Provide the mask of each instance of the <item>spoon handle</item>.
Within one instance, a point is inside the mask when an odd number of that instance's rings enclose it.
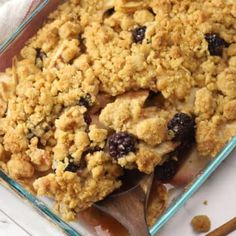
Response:
[[[101,201],[97,204],[94,205],[99,209],[112,216],[124,226],[128,229],[129,233],[133,236],[150,236],[149,231],[146,223],[145,212],[145,206],[146,194],[140,186],[138,186],[129,191],[129,194],[119,194],[111,197],[103,201]]]

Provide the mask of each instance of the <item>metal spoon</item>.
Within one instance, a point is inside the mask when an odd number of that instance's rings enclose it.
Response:
[[[126,180],[122,182],[126,184],[122,188],[112,194],[103,200],[96,203],[95,206],[96,207],[109,215],[113,217],[125,227],[126,227],[129,232],[132,236],[150,236],[147,224],[145,215],[147,202],[150,190],[153,180],[153,175],[144,175],[137,171],[130,171],[123,177]]]

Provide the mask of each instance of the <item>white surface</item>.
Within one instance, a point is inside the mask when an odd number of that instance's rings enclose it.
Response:
[[[228,220],[236,216],[236,206],[235,202],[236,198],[236,149],[233,154],[225,161],[192,198],[167,224],[158,235],[163,236],[191,236],[195,235],[191,228],[190,223],[192,217],[198,214],[205,214],[209,216],[212,222],[212,229],[215,228],[224,223]],[[0,187],[0,236],[25,236],[29,235],[38,236],[61,236],[63,235],[59,230],[46,220],[41,217],[36,211],[32,210],[32,207],[1,186]],[[209,203],[206,205],[202,204],[205,200]],[[232,236],[236,235],[236,231],[229,235]]]
[[[195,235],[191,228],[190,223],[191,219],[196,215],[201,214],[205,214],[209,216],[211,220],[212,224],[212,229],[216,228],[232,218],[236,216],[236,206],[235,202],[236,198],[236,149],[216,171],[199,190],[175,216],[172,220],[167,223],[159,235],[162,236],[166,236],[173,235],[173,231],[175,236],[190,236]],[[206,206],[202,203],[207,200],[208,204]],[[232,233],[231,232],[230,236],[236,235],[236,231]]]
[[[25,19],[26,15],[30,13],[34,7],[35,6],[39,3],[39,0],[0,0],[0,43],[4,41],[10,33],[14,32],[20,23]]]
[[[31,235],[36,236],[63,236],[64,234],[53,225],[49,221],[45,219],[27,202],[20,198],[16,196],[16,194],[10,191],[4,187],[0,185],[0,236],[27,236]]]

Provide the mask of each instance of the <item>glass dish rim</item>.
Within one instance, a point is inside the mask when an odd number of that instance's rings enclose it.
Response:
[[[37,15],[37,13],[41,11],[47,4],[50,0],[40,0],[42,1],[29,16],[25,18],[21,24],[17,27],[15,31],[10,34],[0,45],[0,53],[2,53],[10,44],[20,33],[24,28],[33,18],[33,17]]]
[[[189,184],[184,191],[167,209],[150,229],[150,235],[154,236],[174,215],[191,197],[217,168],[229,155],[233,151],[236,146],[236,135],[224,146],[220,152],[195,178],[192,183]],[[75,230],[75,229],[64,221],[58,216],[54,213],[41,201],[26,190],[19,184],[9,177],[0,169],[0,178],[10,186],[10,187],[27,200],[38,210],[42,213],[50,220],[56,225],[60,227],[65,233],[71,236],[83,236]],[[21,32],[34,17],[48,4],[50,0],[43,0],[36,8],[19,26],[15,31],[6,38],[0,46],[0,53],[2,53]]]

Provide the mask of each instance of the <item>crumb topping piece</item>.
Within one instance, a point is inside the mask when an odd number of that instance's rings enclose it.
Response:
[[[200,215],[196,216],[192,219],[191,224],[195,232],[196,231],[197,233],[201,233],[208,232],[210,230],[211,226],[211,222],[208,216],[204,215]]]

